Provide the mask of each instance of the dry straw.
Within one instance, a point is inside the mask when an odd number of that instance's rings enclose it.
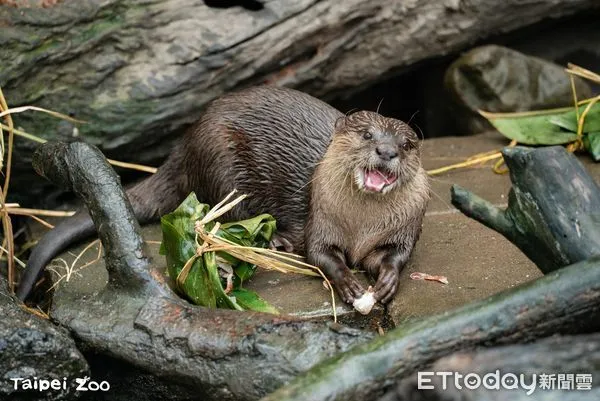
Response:
[[[235,194],[235,189],[208,212],[202,219],[195,222],[197,253],[187,261],[177,278],[177,282],[180,286],[184,283],[195,260],[205,252],[222,251],[238,259],[255,265],[267,270],[273,270],[284,273],[293,273],[319,277],[323,278],[331,294],[331,298],[334,322],[337,322],[335,297],[332,285],[322,271],[317,267],[304,262],[302,257],[295,254],[262,248],[239,245],[217,235],[220,226],[217,222],[211,231],[206,230],[206,225],[229,211],[248,196],[242,194],[233,200],[229,201]]]
[[[0,190],[0,210],[2,217],[4,239],[0,252],[7,254],[9,290],[14,293],[15,261],[22,263],[14,256],[14,243],[12,227],[9,214],[29,216],[50,229],[54,226],[37,216],[58,217],[65,217],[73,215],[74,211],[57,211],[37,209],[22,208],[17,204],[6,204],[5,201],[8,190],[12,157],[14,135],[39,143],[45,143],[46,140],[14,127],[11,114],[32,111],[42,112],[75,123],[84,122],[63,114],[35,106],[26,106],[9,109],[0,88],[0,119],[5,119],[6,124],[0,123],[0,169],[4,168],[5,154],[8,150],[6,161],[6,172],[4,186]],[[234,191],[215,207],[196,225],[199,256],[205,251],[224,251],[237,258],[256,265],[268,270],[274,270],[285,273],[294,273],[322,277],[326,283],[331,293],[334,321],[337,321],[334,293],[332,285],[319,268],[303,262],[303,258],[297,255],[260,248],[241,246],[217,236],[218,222],[213,231],[207,233],[204,229],[205,224],[217,218],[235,206],[247,196],[243,195],[230,202],[226,203],[233,195]],[[156,173],[157,169],[153,167],[107,159],[111,165],[151,173]],[[194,260],[190,260],[180,274],[178,281],[186,276]],[[5,146],[3,130],[8,131],[8,146]],[[202,240],[204,245],[199,245],[198,240]],[[28,309],[33,313],[38,310]]]
[[[5,167],[5,152],[6,154],[6,165],[4,185],[0,191],[0,207],[2,220],[2,224],[4,236],[2,250],[0,256],[6,252],[8,272],[7,276],[9,291],[14,294],[15,276],[14,235],[11,220],[6,208],[6,201],[10,182],[12,158],[12,152],[14,136],[14,124],[11,115],[7,112],[9,109],[0,87],[0,118],[4,118],[7,122],[8,140],[8,147],[5,146],[3,128],[0,128],[0,171]]]
[[[2,227],[4,238],[0,247],[0,257],[6,256],[8,271],[7,277],[10,292],[14,293],[15,277],[15,254],[13,229],[9,215],[21,215],[28,216],[48,228],[52,229],[53,225],[37,216],[62,217],[73,215],[73,211],[55,211],[36,209],[22,208],[17,204],[6,204],[11,176],[13,141],[15,135],[39,143],[45,143],[46,140],[14,127],[12,115],[28,111],[34,111],[46,113],[54,117],[77,123],[84,122],[60,113],[35,106],[26,106],[9,108],[0,87],[0,121],[4,119],[5,123],[0,123],[0,170],[5,170],[4,183],[0,191],[0,216],[2,220]],[[145,166],[139,164],[129,163],[108,159],[109,163],[116,166],[155,174],[157,168]],[[8,132],[8,144],[4,139],[4,131]]]
[[[600,96],[579,101],[576,92],[574,77],[578,76],[596,83],[600,83],[600,75],[573,64],[569,63],[568,67],[565,71],[569,74],[577,120],[577,140],[567,146],[567,150],[571,152],[583,149],[583,129],[586,117],[593,106],[600,101]],[[430,175],[435,175],[454,170],[479,165],[492,160],[502,159],[501,149],[474,155],[462,162],[426,171]],[[529,111],[510,114],[515,117],[524,117],[545,114],[553,114],[562,111],[568,111],[572,108],[563,108],[541,111]],[[503,167],[505,161],[499,160],[493,165],[493,171],[498,174],[502,174],[509,171]],[[496,114],[479,110],[479,114],[486,118],[492,117]],[[587,105],[583,112],[579,115],[579,106]],[[513,140],[508,146],[512,147],[517,145],[517,142]]]

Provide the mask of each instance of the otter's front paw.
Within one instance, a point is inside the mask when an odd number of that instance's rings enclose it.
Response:
[[[355,301],[354,300],[361,297],[365,291],[361,285],[349,269],[346,269],[346,271],[340,273],[335,277],[333,279],[333,285],[344,302],[351,304]]]
[[[398,287],[399,279],[399,269],[393,266],[382,266],[380,269],[376,284],[374,288],[374,298],[383,304],[387,303],[392,300],[397,291]]]

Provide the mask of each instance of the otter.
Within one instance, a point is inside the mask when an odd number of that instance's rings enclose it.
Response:
[[[210,102],[199,120],[183,136],[155,174],[134,185],[126,192],[140,225],[156,220],[175,209],[192,190],[202,202],[214,205],[235,189],[250,196],[221,218],[225,221],[245,219],[261,213],[269,213],[276,218],[278,230],[271,245],[306,255],[309,262],[322,268],[343,301],[351,303],[365,292],[349,268],[362,266],[376,280],[374,298],[384,304],[392,299],[397,289],[399,272],[407,261],[420,234],[423,216],[429,196],[429,183],[420,162],[420,141],[415,132],[403,122],[366,111],[345,115],[330,105],[305,93],[291,89],[262,85],[226,94]],[[82,210],[64,220],[42,238],[32,252],[17,291],[17,296],[24,301],[48,262],[69,245],[95,234],[94,225],[87,211]]]

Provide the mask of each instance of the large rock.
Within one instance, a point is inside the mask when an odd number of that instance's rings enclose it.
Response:
[[[89,369],[87,363],[66,330],[55,326],[51,322],[20,309],[15,299],[7,293],[5,277],[0,276],[0,350],[0,399],[37,400],[68,400],[76,397],[75,389],[77,385],[74,379],[89,376]],[[15,390],[15,379],[30,379],[37,378],[50,381],[55,380],[61,388],[57,390],[23,390],[25,381],[18,381],[19,388]]]
[[[467,133],[479,133],[491,127],[487,121],[476,112],[479,110],[494,112],[513,112],[544,109],[573,105],[573,96],[569,77],[564,67],[543,59],[529,56],[511,49],[494,45],[488,45],[471,50],[459,58],[448,68],[445,78],[445,87],[455,102],[459,112],[454,115],[457,124]],[[578,77],[575,81],[577,94],[580,99],[591,97],[592,93],[590,86]]]
[[[19,114],[16,123],[30,132],[47,138],[64,139],[77,135],[98,146],[110,157],[136,162],[152,163],[168,154],[172,138],[195,119],[208,101],[227,91],[262,82],[295,87],[318,96],[349,93],[386,78],[419,61],[459,51],[484,37],[513,30],[547,18],[563,16],[598,6],[597,0],[546,0],[533,2],[484,0],[362,1],[270,0],[259,11],[237,7],[224,9],[207,7],[204,2],[187,0],[145,1],[143,5],[131,0],[28,2],[33,5],[50,4],[48,8],[17,8],[0,5],[0,57],[3,61],[0,83],[11,106],[33,104],[70,114],[88,122],[74,130],[70,125],[39,113]],[[29,167],[32,144],[18,139],[13,182],[13,195],[22,194],[39,202],[50,187],[35,178]]]

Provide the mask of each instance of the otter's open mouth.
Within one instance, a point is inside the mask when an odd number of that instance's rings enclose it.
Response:
[[[397,176],[393,173],[388,171],[376,169],[366,170],[359,169],[358,173],[358,177],[359,186],[366,191],[373,192],[382,192],[386,188],[394,184],[397,180]]]

